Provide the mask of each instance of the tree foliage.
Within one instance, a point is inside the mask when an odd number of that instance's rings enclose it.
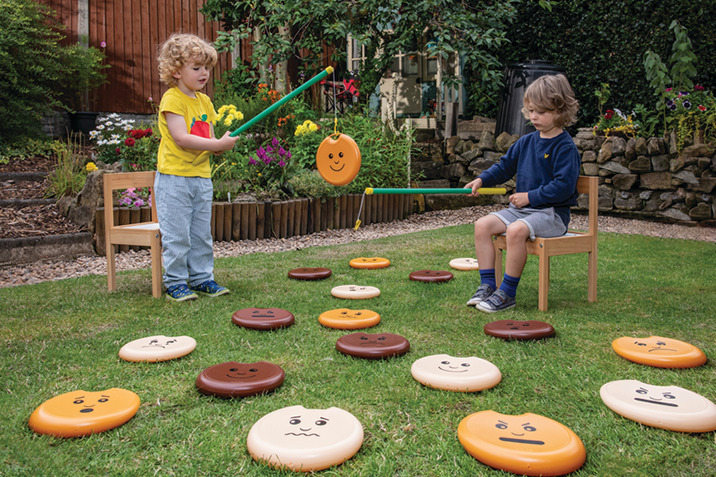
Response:
[[[395,53],[426,49],[427,54],[447,62],[460,56],[480,73],[482,79],[499,79],[502,67],[498,58],[498,50],[507,44],[506,33],[516,14],[519,0],[506,0],[498,2],[482,0],[328,0],[321,2],[302,0],[274,0],[270,2],[256,2],[252,0],[208,0],[201,11],[208,17],[223,22],[225,31],[220,34],[216,44],[221,48],[232,49],[238,39],[248,38],[257,30],[261,37],[254,42],[252,61],[254,65],[270,64],[292,59],[299,60],[307,76],[322,70],[321,57],[324,44],[334,45],[333,61],[341,68],[346,62],[346,40],[349,34],[366,48],[366,61],[359,74],[363,91],[371,91],[391,65]]]
[[[589,0],[564,0],[554,4],[551,11],[541,8],[533,2],[522,3],[519,7],[514,28],[509,31],[507,37],[511,42],[510,48],[501,50],[499,57],[503,64],[531,59],[542,59],[565,68],[580,104],[579,126],[590,126],[595,123],[598,112],[598,99],[594,94],[604,82],[611,87],[610,108],[616,107],[628,112],[639,104],[652,108],[654,103],[654,90],[647,77],[644,65],[644,54],[650,50],[665,59],[672,57],[672,45],[678,41],[674,36],[683,34],[682,27],[687,29],[694,55],[685,63],[674,65],[670,75],[690,80],[710,90],[716,90],[716,57],[713,53],[716,48],[716,37],[713,26],[716,21],[716,3],[712,0],[641,0],[613,0],[609,2],[596,2]],[[670,27],[678,19],[678,31]]]
[[[60,27],[47,8],[32,0],[0,0],[0,111],[3,111],[3,118],[0,124],[0,140],[8,141],[17,136],[29,137],[38,134],[40,127],[40,119],[54,108],[61,106],[58,96],[58,82],[62,77],[59,65],[64,52],[57,42],[63,38]]]

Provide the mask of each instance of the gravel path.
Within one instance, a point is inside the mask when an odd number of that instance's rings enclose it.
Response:
[[[357,231],[350,229],[333,230],[285,239],[268,239],[252,241],[226,242],[215,242],[214,247],[215,258],[227,257],[259,252],[273,252],[362,241],[383,237],[470,223],[492,211],[504,208],[500,205],[467,207],[459,210],[437,211],[412,215],[406,220],[360,227]],[[0,268],[0,288],[87,275],[106,275],[106,257],[88,256],[71,261],[46,261],[20,266],[8,266]],[[610,232],[695,240],[716,243],[716,228],[695,227],[605,216],[599,216],[598,223],[600,232]],[[117,254],[117,271],[130,270],[150,267],[149,252],[145,250]],[[571,229],[587,229],[587,215],[572,214]],[[466,241],[471,241],[472,237],[466,237]]]

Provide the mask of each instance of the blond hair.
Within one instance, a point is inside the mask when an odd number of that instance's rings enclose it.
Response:
[[[176,86],[177,82],[173,75],[187,64],[193,61],[197,64],[211,68],[216,64],[218,55],[213,46],[195,35],[182,33],[174,33],[159,47],[158,64],[158,68],[161,81],[171,87]]]
[[[579,108],[579,103],[575,98],[574,93],[566,77],[562,74],[555,75],[547,75],[539,77],[526,88],[523,98],[523,105],[522,112],[525,118],[529,120],[529,109],[543,112],[550,111],[557,113],[555,120],[555,125],[561,128],[575,123],[577,118],[577,112]]]

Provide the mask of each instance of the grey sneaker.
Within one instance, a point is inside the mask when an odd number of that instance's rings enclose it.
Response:
[[[487,313],[493,313],[509,309],[515,307],[516,303],[515,298],[510,298],[504,291],[497,289],[490,297],[476,305],[476,308]]]
[[[481,284],[478,288],[474,295],[472,297],[467,303],[468,306],[474,306],[490,297],[495,291],[493,287],[487,284]]]

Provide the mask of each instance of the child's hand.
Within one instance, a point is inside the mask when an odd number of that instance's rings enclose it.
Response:
[[[469,195],[472,196],[479,196],[478,188],[482,187],[482,179],[478,178],[474,180],[465,185],[464,188],[468,188],[473,190],[472,191]]]
[[[219,139],[217,139],[219,149],[215,152],[222,153],[231,150],[234,146],[236,142],[239,138],[239,136],[232,137],[230,131],[226,131],[224,135]]]
[[[509,196],[510,203],[512,203],[515,207],[520,208],[524,207],[529,205],[529,200],[528,193],[516,193]]]

